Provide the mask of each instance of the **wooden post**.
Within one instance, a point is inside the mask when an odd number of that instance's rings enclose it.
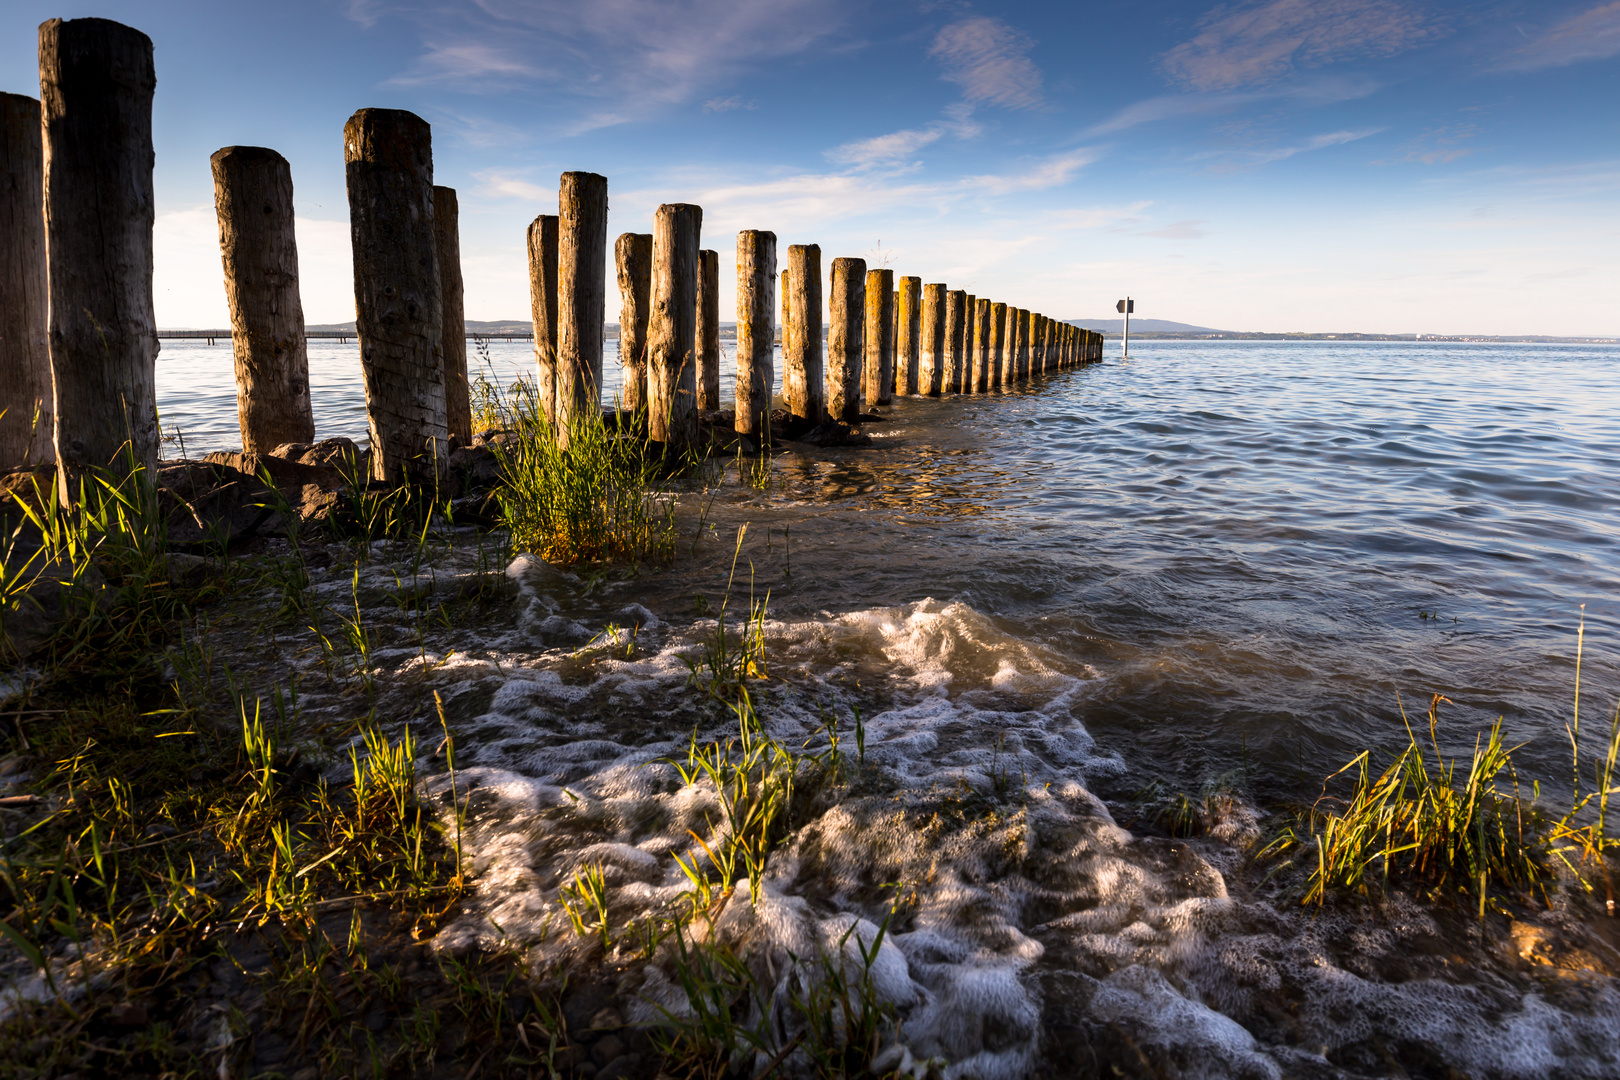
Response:
[[[699,250],[697,291],[696,334],[697,357],[696,406],[699,410],[713,411],[720,409],[719,283],[719,264],[717,250]]]
[[[966,294],[964,298],[962,366],[960,392],[964,394],[975,393],[977,384],[976,363],[976,352],[977,298],[975,294]]]
[[[530,278],[531,308],[538,376],[537,394],[547,423],[555,425],[557,421],[556,403],[558,320],[559,218],[555,215],[539,215],[527,229],[527,248]]]
[[[1007,350],[1006,383],[1010,385],[1020,380],[1018,357],[1020,330],[1022,323],[1019,309],[1009,306],[1007,316],[1007,325],[1006,346]]]
[[[1020,377],[1027,381],[1033,378],[1035,313],[1027,309],[1020,309],[1019,348]]]
[[[464,289],[459,248],[459,207],[455,189],[443,186],[434,186],[434,226],[437,260],[440,278],[442,319],[441,337],[444,372],[446,423],[449,438],[462,447],[469,446],[472,438],[464,308]]]
[[[1006,382],[1006,353],[1007,307],[1005,303],[997,302],[991,305],[989,329],[990,333],[989,348],[989,387],[993,389],[1003,387]]]
[[[904,333],[899,324],[900,294],[898,290],[893,290],[891,302],[895,317],[894,335],[891,343],[893,359],[891,366],[891,397],[905,393],[905,372],[899,360],[900,337]]]
[[[154,157],[151,122],[155,77],[152,42],[144,33],[106,19],[47,20],[38,30],[42,112],[44,217],[49,283],[49,343],[55,393],[55,448],[64,499],[71,466],[112,466],[127,442],[136,464],[155,469],[160,443],[155,401],[155,361],[158,350],[153,303]]]
[[[282,443],[314,441],[305,331],[299,288],[292,185],[289,162],[276,151],[259,147],[226,147],[211,155],[211,163],[227,300],[231,319],[240,433],[244,453],[265,454]]]
[[[696,330],[702,210],[698,205],[662,204],[654,216],[652,290],[648,337],[648,376],[649,440],[672,447],[690,446],[697,438],[696,391]]]
[[[946,331],[947,310],[949,305],[946,285],[942,283],[930,283],[922,287],[919,393],[928,396],[940,396],[944,382],[943,365],[948,362]]]
[[[1032,313],[1031,320],[1031,376],[1044,375],[1045,371],[1045,360],[1044,317],[1038,313]]]
[[[976,306],[974,325],[974,369],[975,373],[974,390],[978,393],[986,393],[990,387],[990,345],[991,331],[990,324],[992,304],[988,299],[978,299]]]
[[[823,368],[821,251],[819,245],[790,245],[783,303],[784,391],[788,411],[795,418],[815,425],[824,421],[826,410]]]
[[[896,393],[908,395],[919,394],[921,311],[921,295],[922,283],[920,277],[906,276],[900,279],[896,303],[896,336],[897,346],[896,369]]]
[[[48,332],[48,288],[43,199],[43,157],[40,101],[24,95],[0,93],[0,411],[0,471],[53,461],[54,400]]]
[[[961,290],[950,290],[947,295],[945,314],[944,348],[945,358],[942,366],[944,374],[944,391],[950,393],[961,393],[961,388],[964,336],[965,292]]]
[[[736,354],[737,358],[735,431],[760,443],[768,441],[774,368],[776,285],[776,235],[770,231],[745,230],[738,233],[736,266],[738,277]]]
[[[571,425],[584,418],[599,415],[605,328],[605,290],[607,246],[607,179],[599,174],[578,171],[561,174],[559,200],[558,351],[556,385],[557,434],[562,445],[567,445]]]
[[[653,257],[653,234],[623,233],[617,239],[615,245],[616,276],[621,298],[619,325],[619,349],[623,377],[619,408],[633,414],[647,407],[647,348]]]
[[[861,408],[862,367],[865,348],[864,343],[865,288],[866,266],[863,258],[835,258],[832,264],[827,355],[827,409],[833,419],[854,422],[858,420]]]
[[[865,353],[863,364],[866,405],[889,405],[892,401],[894,381],[895,327],[894,271],[887,269],[869,270],[866,277],[864,329]]]
[[[430,125],[404,110],[361,109],[352,116],[345,127],[345,156],[352,239],[357,321],[371,438],[371,476],[391,483],[432,481],[448,448],[442,339],[441,290],[435,241]]]

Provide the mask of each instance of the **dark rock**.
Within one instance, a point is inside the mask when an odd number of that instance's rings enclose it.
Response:
[[[171,552],[164,556],[168,579],[172,587],[183,588],[194,588],[201,585],[209,571],[208,561],[202,557],[183,553]]]
[[[108,1020],[112,1025],[126,1027],[134,1027],[143,1026],[148,1023],[148,1014],[145,1007],[136,1003],[123,1003],[110,1008],[108,1015]]]
[[[463,493],[488,489],[498,483],[501,475],[501,463],[496,454],[486,447],[480,446],[454,450],[450,454],[448,460],[449,467],[459,480]]]
[[[332,437],[313,443],[289,443],[278,446],[270,452],[270,456],[306,465],[336,469],[341,473],[363,477],[369,474],[369,453],[362,451],[354,441],[345,437]]]
[[[603,1067],[597,1075],[602,1080],[628,1080],[635,1075],[639,1060],[639,1055],[627,1054],[613,1060]]]
[[[250,454],[238,452],[214,452],[204,456],[204,462],[224,465],[255,478],[268,474],[275,486],[285,494],[300,491],[306,485],[313,484],[325,490],[339,490],[345,486],[344,476],[338,468],[329,465],[268,455]],[[311,457],[317,453],[311,448],[304,456]],[[352,442],[341,440],[353,447]]]
[[[601,1067],[605,1068],[623,1056],[625,1052],[623,1043],[616,1035],[608,1034],[598,1040],[592,1048],[591,1053],[592,1059]]]
[[[871,445],[871,438],[861,433],[859,429],[841,421],[830,420],[798,436],[797,441],[813,446],[824,447],[847,446],[864,446]]]

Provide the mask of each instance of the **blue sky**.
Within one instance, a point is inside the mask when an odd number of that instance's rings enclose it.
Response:
[[[0,17],[0,89],[37,94],[36,25],[48,17],[113,17],[148,32],[157,47],[157,301],[160,326],[225,325],[208,156],[221,145],[276,147],[293,163],[306,317],[313,323],[352,318],[341,136],[345,118],[366,105],[413,109],[433,124],[436,178],[460,193],[468,318],[523,317],[527,311],[523,229],[537,212],[554,212],[558,173],[583,168],[609,177],[611,233],[648,230],[659,202],[692,201],[705,207],[705,241],[729,265],[738,228],[773,229],[781,244],[819,242],[825,257],[851,256],[1062,317],[1102,317],[1128,291],[1139,314],[1229,329],[1620,335],[1620,1],[1452,2],[1437,0],[1151,0],[1015,5],[926,0],[875,5],[822,0],[461,0],[238,3],[9,1]]]

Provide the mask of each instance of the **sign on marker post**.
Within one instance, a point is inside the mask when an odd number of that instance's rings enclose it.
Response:
[[[1128,298],[1117,301],[1116,311],[1125,314],[1123,333],[1123,339],[1122,358],[1128,359],[1129,327],[1129,315],[1134,312],[1134,301]]]

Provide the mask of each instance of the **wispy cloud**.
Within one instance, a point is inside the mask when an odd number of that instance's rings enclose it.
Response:
[[[1082,168],[1096,159],[1095,151],[1087,149],[1054,156],[1035,163],[1020,172],[1008,174],[981,175],[964,178],[961,182],[963,187],[993,195],[1041,190],[1064,185]]]
[[[1038,107],[1043,103],[1041,72],[1026,54],[1034,43],[1028,37],[1000,20],[981,16],[955,22],[943,28],[935,38],[928,54],[946,66],[944,78],[961,86],[967,102],[984,102],[1015,109]]]
[[[502,199],[518,199],[531,202],[536,201],[556,200],[558,188],[555,184],[548,186],[535,183],[517,175],[496,170],[485,170],[472,174],[479,183],[477,192],[480,196]]]
[[[542,76],[543,72],[511,54],[507,49],[482,42],[460,41],[433,43],[409,70],[388,81],[396,85],[420,85],[442,83],[453,83],[466,90],[501,87],[533,80]]]
[[[1293,157],[1301,154],[1354,142],[1381,132],[1385,128],[1370,128],[1352,131],[1347,130],[1317,135],[1297,144],[1250,151],[1220,151],[1196,156],[1201,157],[1219,157],[1225,159],[1211,168],[1218,172],[1230,172],[1253,168]]]
[[[1141,232],[1138,235],[1169,240],[1178,240],[1201,239],[1209,234],[1202,227],[1206,222],[1201,219],[1188,219],[1174,222],[1160,229]]]
[[[695,0],[675,4],[657,0],[476,0],[470,5],[391,6],[383,0],[349,0],[348,16],[368,27],[389,12],[416,23],[426,44],[424,54],[395,81],[440,84],[477,93],[497,84],[537,83],[564,90],[568,95],[600,100],[603,107],[571,110],[570,133],[626,122],[668,107],[695,103],[763,63],[805,52],[842,31],[845,21],[840,0]],[[722,94],[706,98],[715,110],[751,107],[747,101]]]
[[[904,130],[844,144],[826,152],[826,157],[833,162],[858,167],[897,164],[911,158],[918,150],[938,140],[944,134],[940,128],[924,130]]]
[[[711,113],[721,113],[738,110],[756,110],[758,107],[756,103],[750,100],[745,100],[738,95],[712,98],[703,103],[703,111]]]
[[[1570,17],[1548,28],[1518,50],[1504,66],[1510,70],[1532,70],[1612,57],[1620,54],[1620,2],[1609,2]]]
[[[1090,128],[1084,134],[1089,137],[1111,134],[1143,124],[1176,119],[1223,114],[1257,102],[1282,101],[1310,107],[1326,105],[1367,97],[1379,90],[1381,83],[1362,77],[1333,77],[1319,76],[1285,86],[1247,91],[1162,95],[1128,105],[1105,121]]]
[[[1391,55],[1441,37],[1445,29],[1401,0],[1253,0],[1235,7],[1217,7],[1203,19],[1199,35],[1164,54],[1162,65],[1169,78],[1197,91],[1219,91],[1266,83],[1292,71],[1296,66],[1311,67],[1348,59]]]
[[[1470,142],[1478,136],[1479,130],[1474,123],[1442,126],[1428,129],[1401,147],[1400,156],[1394,159],[1380,159],[1374,164],[1389,164],[1392,160],[1412,162],[1431,165],[1450,163],[1477,152],[1478,146]]]

